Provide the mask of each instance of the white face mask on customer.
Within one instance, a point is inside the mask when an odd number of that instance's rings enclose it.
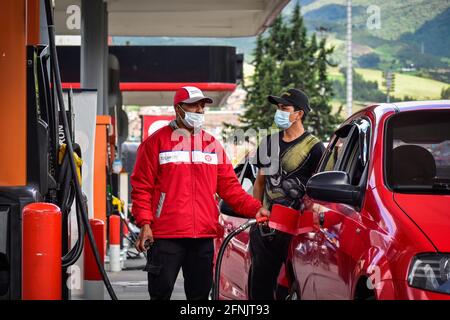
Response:
[[[292,124],[293,122],[290,121],[290,112],[279,110],[277,110],[274,117],[275,125],[276,123],[277,127],[284,130],[289,128]]]
[[[193,129],[197,132],[201,129],[205,121],[205,117],[204,114],[189,112],[185,111],[179,104],[180,109],[184,111],[185,115],[183,119],[182,117],[181,120],[186,127]]]

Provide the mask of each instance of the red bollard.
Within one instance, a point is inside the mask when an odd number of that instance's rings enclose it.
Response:
[[[120,217],[116,215],[111,215],[109,218],[109,247],[110,269],[113,272],[117,272],[121,271],[120,254],[120,226],[121,224]]]
[[[119,245],[120,243],[120,217],[116,215],[111,215],[109,218],[109,241],[110,245]]]
[[[60,208],[53,204],[47,203],[33,203],[26,206],[23,210],[22,245],[22,300],[62,300],[62,220]]]
[[[95,257],[90,242],[86,233],[85,240],[84,263],[84,290],[85,298],[91,300],[104,300],[104,287],[101,274],[96,263]],[[105,250],[105,225],[103,221],[99,219],[91,219],[89,222],[91,227],[102,264],[104,264]]]

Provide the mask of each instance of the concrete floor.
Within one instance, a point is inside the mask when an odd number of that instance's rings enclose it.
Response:
[[[112,273],[114,272],[107,272],[114,290],[119,300],[149,300],[147,281],[147,272],[143,271],[146,261],[143,255],[141,253],[141,257],[137,259],[127,259],[125,262],[125,268],[120,272]],[[180,270],[172,295],[171,300],[187,300],[184,291],[184,279]],[[108,293],[105,288],[105,300],[109,300],[110,298]]]

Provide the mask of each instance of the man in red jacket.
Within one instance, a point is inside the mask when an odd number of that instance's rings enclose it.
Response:
[[[148,287],[151,300],[170,299],[179,270],[183,269],[185,292],[188,300],[207,300],[211,288],[214,250],[213,239],[217,235],[218,219],[218,207],[215,198],[216,193],[237,212],[248,218],[269,216],[269,212],[263,208],[262,204],[244,191],[239,182],[221,144],[212,136],[202,130],[205,103],[212,103],[211,99],[203,95],[202,91],[195,87],[188,86],[179,89],[174,96],[174,104],[176,119],[147,138],[139,147],[135,167],[131,177],[132,191],[132,212],[141,230],[137,247],[140,251],[144,251],[146,240],[152,244],[147,257]]]

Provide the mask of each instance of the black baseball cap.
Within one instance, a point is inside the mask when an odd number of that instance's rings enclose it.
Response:
[[[267,98],[269,102],[276,105],[281,104],[288,106],[292,105],[295,110],[303,110],[307,114],[311,109],[309,104],[309,100],[307,96],[303,91],[293,88],[282,93],[281,97],[270,95]]]

